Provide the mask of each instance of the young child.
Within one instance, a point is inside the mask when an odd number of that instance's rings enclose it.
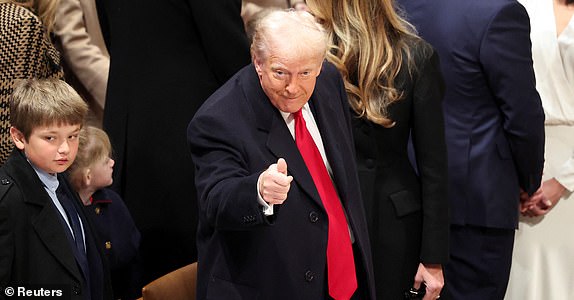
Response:
[[[93,222],[100,241],[109,260],[114,298],[129,299],[134,299],[140,296],[141,288],[138,250],[140,242],[140,234],[127,208],[118,194],[107,188],[113,181],[112,176],[114,161],[110,156],[112,151],[110,141],[106,133],[99,128],[88,126],[80,130],[78,152],[75,160],[68,170],[69,179],[73,187],[78,193],[83,203],[87,208],[87,213]]]
[[[74,162],[78,147],[78,136],[87,112],[87,106],[77,93],[64,81],[53,79],[43,80],[31,79],[22,81],[15,89],[10,99],[11,128],[10,135],[16,147],[0,170],[0,272],[1,300],[6,296],[57,296],[66,299],[112,299],[112,293],[108,267],[102,249],[95,241],[95,232],[85,214],[79,199],[62,173]]]

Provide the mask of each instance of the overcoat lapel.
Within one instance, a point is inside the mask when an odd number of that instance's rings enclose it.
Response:
[[[275,157],[275,159],[284,158],[287,163],[288,174],[293,176],[294,180],[301,188],[315,203],[321,207],[323,206],[312,178],[294,141],[279,111],[273,106],[268,98],[261,88],[258,76],[251,64],[252,69],[249,76],[244,77],[242,84],[245,92],[244,95],[246,102],[252,106],[258,119],[256,121],[259,129],[268,134],[267,137],[266,146]]]
[[[17,164],[12,164],[13,168],[10,172],[14,177],[15,181],[20,183],[29,190],[30,197],[23,196],[25,203],[39,207],[40,211],[32,220],[33,227],[39,237],[56,259],[74,276],[80,281],[82,279],[80,271],[77,266],[73,253],[69,246],[69,242],[65,234],[63,226],[56,208],[52,206],[50,197],[44,189],[42,184],[34,170],[29,164],[24,156],[18,150],[14,150],[12,156],[16,156],[16,160],[22,160]]]
[[[312,178],[298,149],[295,142],[286,126],[285,122],[280,118],[273,118],[273,123],[270,129],[267,142],[267,146],[274,155],[278,158],[282,157],[286,159],[288,174],[293,176],[293,180],[299,185],[304,192],[308,194],[315,203],[321,207],[324,207],[320,198]]]
[[[344,132],[347,130],[340,125],[346,121],[335,118],[336,114],[333,108],[333,101],[329,94],[337,91],[327,91],[320,86],[317,86],[313,96],[310,101],[310,105],[316,122],[320,132],[328,161],[332,170],[332,179],[338,192],[339,197],[344,204],[346,203],[347,185],[347,176],[342,176],[347,172],[345,166],[346,166],[345,159],[354,159],[343,155],[341,151],[342,145],[340,141],[345,137],[334,134],[338,132]]]
[[[59,218],[54,209],[53,210],[47,202],[40,214],[35,219],[33,222],[33,226],[38,235],[49,250],[66,269],[79,281],[82,279],[81,275],[75,260],[74,255],[70,247],[62,247],[62,245],[69,245],[69,242],[63,232],[62,223]]]

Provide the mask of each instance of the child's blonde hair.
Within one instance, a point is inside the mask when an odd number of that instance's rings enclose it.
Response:
[[[77,155],[75,160],[68,170],[69,178],[70,181],[76,190],[82,187],[82,183],[84,171],[92,166],[96,163],[111,155],[112,147],[108,135],[103,130],[93,126],[86,126],[80,131],[79,138],[79,143]]]
[[[60,125],[83,125],[89,107],[73,88],[64,81],[56,79],[24,79],[18,84],[10,97],[10,117],[11,125],[21,132],[26,140],[29,138],[33,130],[41,126]]]

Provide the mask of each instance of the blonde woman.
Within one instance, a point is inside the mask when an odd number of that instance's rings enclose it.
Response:
[[[63,74],[60,65],[59,54],[49,39],[49,34],[53,27],[55,10],[59,0],[31,0],[27,1],[5,0],[0,0],[0,165],[4,163],[13,148],[13,144],[9,136],[10,119],[9,118],[8,99],[18,79],[41,78],[61,78]]]
[[[425,299],[436,299],[443,286],[442,264],[446,262],[448,255],[448,207],[446,195],[446,157],[441,100],[443,96],[443,85],[437,54],[429,45],[412,33],[410,25],[397,15],[390,0],[308,0],[306,4],[330,33],[331,47],[328,60],[335,64],[343,75],[350,103],[355,115],[353,122],[356,153],[363,198],[370,233],[378,299],[402,299],[411,287],[418,289],[415,293],[426,292]],[[418,170],[410,164],[407,150],[411,134]]]

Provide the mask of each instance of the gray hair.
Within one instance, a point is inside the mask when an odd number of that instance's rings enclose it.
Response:
[[[280,42],[284,45],[296,49],[303,50],[314,55],[325,57],[328,49],[328,37],[322,26],[316,21],[312,15],[304,11],[297,11],[290,9],[288,10],[275,10],[270,12],[259,20],[256,25],[251,46],[251,54],[253,58],[257,57],[265,59],[269,53],[270,48]]]

